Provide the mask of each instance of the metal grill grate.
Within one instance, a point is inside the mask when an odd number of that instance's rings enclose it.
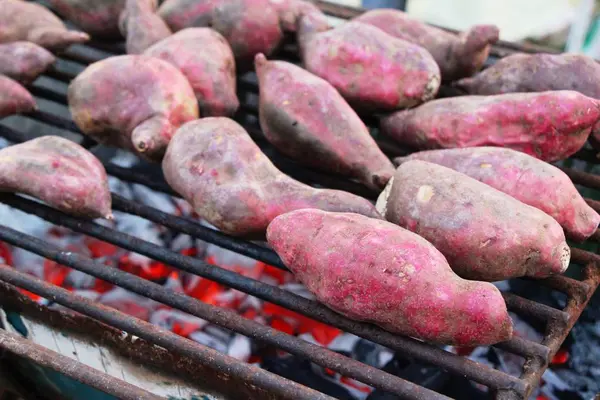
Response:
[[[578,248],[572,248],[573,268],[582,268],[582,281],[561,276],[540,280],[539,284],[567,294],[567,306],[560,310],[508,293],[503,293],[509,310],[528,320],[536,319],[546,325],[545,335],[541,343],[517,337],[495,346],[526,358],[522,376],[516,377],[411,338],[394,335],[374,326],[349,320],[316,302],[279,288],[203,262],[107,227],[71,216],[20,196],[0,193],[0,202],[54,223],[241,291],[385,346],[398,353],[433,365],[489,387],[498,399],[527,398],[597,287],[600,279],[597,267],[600,256]],[[29,251],[231,330],[276,347],[357,380],[407,399],[441,399],[445,396],[334,352],[242,317],[234,312],[204,303],[128,273],[104,265],[87,257],[67,252],[45,241],[0,225],[0,240]],[[252,396],[259,398],[326,399],[330,397],[256,367],[242,363],[213,350],[137,319],[77,296],[65,290],[9,268],[0,268],[0,281],[28,290],[88,316],[135,335],[216,371],[228,380],[239,381]],[[264,151],[282,171],[304,182],[348,191],[373,199],[376,194],[353,182],[304,168],[278,154],[266,143],[257,123],[257,82],[253,72],[239,77],[239,94],[242,105],[237,117]],[[214,231],[190,219],[168,214],[154,208],[133,202],[113,193],[113,209],[138,216],[168,228],[217,245],[282,269],[286,268],[275,253],[258,245]],[[111,54],[123,53],[123,45],[92,43],[88,46],[74,46],[59,57],[59,63],[44,75],[55,81],[67,83],[76,75],[67,66],[80,70],[103,57],[90,57],[89,47]],[[0,331],[0,347],[60,370],[70,371],[76,379],[86,380],[86,369],[63,368],[70,361],[47,353],[30,343]],[[40,110],[12,119],[16,122],[29,119],[61,129],[90,149],[96,144],[83,136],[72,122],[50,112],[42,105]],[[157,191],[176,196],[163,180],[150,178],[143,172],[106,163],[107,173],[125,181],[139,183]],[[99,388],[111,387],[119,398],[155,398],[106,375]],[[65,91],[54,90],[35,83],[29,88],[36,97],[66,106]],[[563,168],[575,183],[593,189],[600,190],[600,177],[571,169]],[[361,11],[324,2],[317,2],[328,14],[342,18],[352,17]],[[29,139],[23,131],[0,124],[0,135],[15,143]],[[515,51],[539,51],[539,48],[525,48],[512,44],[502,43],[492,51],[493,57],[500,57]],[[406,150],[378,137],[380,146],[390,156],[406,154]],[[280,58],[297,62],[295,46],[291,42],[283,47]],[[594,154],[584,149],[573,157],[589,161],[594,161]],[[365,123],[376,126],[375,117],[365,117]],[[587,200],[599,212],[600,202]],[[589,241],[599,242],[600,234],[596,233]],[[452,95],[446,88],[442,95]]]

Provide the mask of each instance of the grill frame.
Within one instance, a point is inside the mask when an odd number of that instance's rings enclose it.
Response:
[[[0,202],[41,217],[49,221],[106,241],[256,296],[383,345],[401,354],[414,357],[489,386],[499,399],[526,398],[538,382],[543,372],[585,307],[598,285],[600,278],[598,268],[600,255],[572,247],[572,260],[583,266],[584,281],[579,281],[562,276],[538,281],[544,285],[567,294],[567,308],[558,310],[509,293],[503,293],[509,309],[524,317],[540,319],[546,323],[547,331],[541,344],[517,337],[496,347],[527,357],[523,374],[517,378],[413,339],[393,335],[371,325],[351,321],[315,302],[277,288],[166,249],[88,221],[82,220],[16,195],[0,194]],[[184,299],[174,293],[160,293],[161,302],[269,344],[308,358],[317,363],[374,386],[397,394],[404,398],[422,399],[441,398],[433,392],[291,336],[249,321],[232,312],[225,312],[192,298]],[[152,208],[113,195],[113,206],[117,210],[137,215],[171,229],[243,254],[279,268],[285,268],[276,254],[258,245],[211,230],[187,218],[173,216]],[[26,249],[73,268],[107,280],[152,298],[158,296],[151,283],[121,271],[113,271],[89,259],[61,251],[38,239],[0,226],[0,240]],[[300,180],[344,190],[373,199],[376,195],[356,183],[301,167],[269,149],[257,127],[244,124],[250,134],[282,171]],[[74,295],[13,270],[0,267],[0,280],[26,289],[64,305],[71,305],[84,314],[93,315],[99,320],[120,314],[114,310],[98,314],[98,305],[85,303],[82,299],[72,303]],[[256,385],[269,388],[274,398],[321,398],[312,391],[264,370]],[[108,174],[126,181],[140,183],[160,192],[175,195],[164,181],[155,181],[136,171],[105,163]],[[23,116],[80,135],[74,122],[43,111],[36,111]],[[256,114],[256,106],[248,103],[248,93],[257,94],[257,81],[246,75],[239,80],[243,113]],[[205,347],[185,339],[173,339],[178,343],[182,340],[189,342],[171,350],[202,364],[206,359],[198,358],[198,354],[207,351]],[[600,190],[600,177],[568,168],[562,168],[575,183]],[[517,51],[530,52],[549,50],[533,46],[522,46],[503,42],[493,48],[491,57],[501,57]],[[361,10],[336,5],[323,1],[316,1],[327,14],[340,18],[349,18],[359,14]],[[29,87],[34,96],[65,105],[65,95],[35,84]],[[81,53],[75,46],[58,57],[66,61],[87,64],[98,60]],[[46,73],[46,77],[62,82],[69,82],[74,76],[59,65]],[[0,125],[0,135],[16,143],[27,139],[17,130]],[[386,153],[392,156],[406,154],[406,150],[384,139],[377,141]],[[90,47],[116,53],[123,51],[122,45],[92,42]],[[231,359],[223,362],[235,371],[230,376],[244,377],[244,364]],[[293,60],[294,46],[290,44],[283,47],[282,56]],[[592,152],[584,150],[573,157],[589,161],[594,159]],[[160,341],[160,335],[174,335],[165,331],[148,336],[150,341]],[[83,147],[92,148],[95,143],[83,136]],[[142,329],[143,321],[138,321],[128,329]],[[600,211],[600,202],[588,200],[591,206]],[[371,125],[375,123],[374,117],[365,117],[365,122]],[[453,93],[445,87],[441,96]],[[600,236],[597,232],[591,240],[598,242]],[[220,367],[214,363],[210,367]]]

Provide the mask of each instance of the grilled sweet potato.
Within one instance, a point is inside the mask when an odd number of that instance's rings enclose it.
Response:
[[[270,0],[167,0],[160,7],[159,14],[167,23],[174,32],[190,27],[210,27],[223,35],[230,44],[235,55],[240,69],[251,66],[255,54],[260,53],[270,54],[280,43],[283,37],[279,21],[278,10],[270,4]]]
[[[17,0],[2,0],[0,6],[0,43],[4,43],[18,41],[30,41],[48,49],[54,51],[62,50],[71,45],[88,41],[89,37],[86,33],[68,30],[60,19],[46,8],[33,2]]]
[[[393,165],[377,146],[365,125],[337,91],[326,81],[292,64],[281,61],[268,61],[263,54],[256,55],[255,66],[259,80],[260,94],[259,118],[261,127],[266,137],[277,149],[302,163],[336,173],[356,178],[372,189],[381,190],[394,173]]]
[[[54,55],[42,47],[30,42],[20,41],[4,44],[0,44],[0,75],[4,75],[21,82],[25,84],[31,83],[51,65],[56,61]]]
[[[353,107],[365,110],[393,110],[414,106],[431,99],[436,95],[440,82],[440,70],[432,56],[424,48],[391,36],[373,26],[359,22],[351,21],[333,29],[327,30],[327,23],[320,14],[311,13],[300,18],[298,34],[303,62],[306,69],[331,83],[350,103]]]
[[[171,141],[162,164],[164,175],[170,186],[192,204],[196,212],[210,223],[226,233],[237,236],[258,237],[264,234],[269,223],[278,215],[301,208],[316,208],[331,211],[355,212],[380,219],[373,205],[365,199],[342,191],[312,188],[297,181],[280,172],[261,151],[242,127],[231,119],[220,117],[211,117],[187,123],[181,127]]]
[[[7,77],[0,75],[0,119],[12,115],[32,111],[36,108],[36,102],[29,92],[17,82]]]
[[[468,176],[440,165],[417,160],[411,160],[401,165],[378,200],[377,207],[386,219],[418,234],[428,240],[445,255],[450,265],[457,274],[466,279],[496,281],[520,276],[543,277],[564,272],[568,266],[570,258],[570,250],[565,240],[564,232],[558,223],[547,214]]]
[[[595,232],[600,222],[600,215],[586,203],[566,174],[552,165],[518,151],[496,147],[472,147],[474,148],[436,150],[414,153],[409,156],[395,159],[397,165],[412,160],[420,160],[444,166],[467,175],[509,195],[520,201],[543,211],[555,219],[563,228],[569,237],[578,240],[584,240]]]
[[[304,14],[315,13],[322,14],[319,8],[314,4],[309,1],[299,0],[269,0],[278,12],[281,26],[284,31],[291,32],[296,32],[299,18]]]
[[[56,136],[45,136],[20,144],[11,146],[0,150],[0,191],[23,193],[37,198],[58,209],[70,214],[92,218],[103,218],[112,219],[111,204],[111,199],[106,172],[99,160],[85,149],[72,141]]]
[[[515,149],[549,162],[566,158],[581,149],[589,135],[593,125],[600,119],[600,110],[596,101],[575,91],[549,91],[551,92],[506,94],[493,96],[464,96],[434,100],[415,109],[397,112],[381,120],[382,131],[401,143],[420,149],[457,148],[479,146],[500,146]]]
[[[194,91],[200,107],[201,116],[233,116],[239,107],[236,91],[236,72],[234,56],[230,47],[225,38],[217,32],[208,28],[186,28],[152,46],[145,51],[146,55],[162,59],[176,66],[188,79]]]
[[[142,55],[115,56],[92,64],[71,82],[68,91],[69,106],[74,121],[83,132],[100,142],[134,150],[147,159],[157,161],[161,159],[168,143],[178,127],[184,123],[199,117],[198,106],[193,90],[185,76],[175,67],[168,63],[159,59]]]
[[[120,31],[126,38],[126,49],[128,54],[139,54],[143,52],[152,45],[170,36],[172,33],[166,23],[155,13],[158,5],[158,0],[126,0],[125,8],[120,17]]]
[[[114,38],[120,36],[119,27],[119,17],[124,8],[126,0],[48,0],[53,9],[64,18],[69,20],[86,32],[95,37]]]
[[[415,337],[432,342],[465,346],[487,345],[510,339],[512,335],[512,324],[503,299],[497,288],[490,283],[465,281],[453,273],[444,257],[435,247],[419,236],[387,222],[355,214],[323,212],[306,208],[279,216],[268,226],[267,239],[282,260],[318,299],[328,307],[352,319],[374,323],[391,332]]]
[[[440,68],[443,81],[449,81],[472,75],[480,69],[487,58],[491,45],[499,40],[499,29],[494,25],[480,25],[474,26],[468,31],[457,35],[414,19],[402,11],[390,9],[379,9],[369,11],[355,18],[354,21],[370,24],[393,36],[421,46],[431,53]]]

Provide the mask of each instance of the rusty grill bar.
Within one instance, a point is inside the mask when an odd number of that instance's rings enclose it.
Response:
[[[518,337],[494,346],[526,358],[521,377],[513,376],[417,340],[392,334],[372,325],[350,320],[316,302],[279,288],[178,253],[113,229],[68,215],[39,203],[16,195],[0,194],[0,202],[53,223],[104,241],[249,294],[388,347],[402,357],[407,356],[431,364],[489,387],[499,399],[527,398],[592,296],[600,280],[600,255],[572,247],[572,268],[583,267],[582,281],[560,276],[539,280],[539,284],[567,294],[567,306],[561,311],[507,292],[503,294],[509,310],[524,318],[545,322],[546,332],[541,344]],[[334,352],[242,317],[235,312],[204,303],[128,273],[106,266],[87,257],[65,251],[45,241],[0,225],[0,240],[32,252],[121,287],[306,359],[372,386],[408,399],[441,399],[445,396]],[[0,268],[0,280],[35,293],[83,314],[140,337],[251,386],[258,392],[279,398],[302,399],[330,399],[326,395],[256,367],[243,363],[175,334],[73,294],[63,289],[9,268]],[[141,217],[170,229],[242,254],[285,270],[278,256],[269,249],[210,229],[189,218],[175,216],[113,194],[113,209]],[[255,75],[245,74],[239,78],[238,90],[242,105],[238,118],[265,152],[282,171],[304,182],[345,190],[372,199],[378,195],[353,182],[304,168],[275,152],[266,142],[257,124],[248,122],[247,116],[256,117],[258,111],[256,106],[257,86]],[[73,377],[74,369],[65,368],[65,359],[0,332],[0,347],[52,367]],[[163,180],[156,181],[137,171],[106,163],[107,173],[122,180],[141,184],[157,191],[177,196]],[[73,122],[41,109],[24,117],[76,134],[81,134]],[[82,46],[74,46],[59,57],[80,69],[104,57],[92,57],[82,52]],[[600,191],[600,177],[573,169],[562,168],[576,184]],[[38,98],[66,105],[65,93],[34,84],[28,88]],[[533,52],[547,49],[501,42],[492,50],[493,57],[501,57],[516,51]],[[324,11],[336,17],[349,18],[359,14],[360,10],[317,1]],[[75,75],[59,63],[44,76],[67,84]],[[0,136],[18,144],[28,139],[23,132],[0,125]],[[391,157],[410,152],[376,135],[380,147]],[[90,43],[91,47],[115,54],[123,52],[122,44]],[[294,45],[289,43],[282,49],[281,58],[298,62]],[[106,375],[107,382],[123,390],[117,397],[133,398],[121,381]],[[583,150],[573,158],[595,162],[594,152]],[[376,126],[376,118],[365,116],[364,121],[372,127]],[[83,146],[89,148],[95,146],[94,142],[83,136]],[[600,202],[586,199],[593,208],[600,212]],[[80,380],[86,379],[84,369],[78,371]],[[589,240],[600,243],[600,233]]]

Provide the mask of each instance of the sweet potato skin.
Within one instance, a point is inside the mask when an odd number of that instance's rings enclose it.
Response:
[[[119,24],[119,17],[124,8],[126,0],[49,0],[51,7],[60,15],[72,22],[84,31],[95,37],[112,38],[120,37]]]
[[[239,102],[236,92],[236,71],[234,55],[225,38],[217,32],[209,28],[186,28],[163,40],[147,49],[144,54],[164,60],[174,65],[186,76],[194,91],[200,107],[200,115],[205,116],[233,116],[239,107]]]
[[[581,149],[588,137],[593,126],[600,117],[600,110],[596,101],[575,91],[550,91],[552,92],[507,94],[492,96],[463,96],[435,100],[411,110],[397,112],[380,120],[382,131],[400,143],[419,149],[458,148],[480,146],[499,146],[521,151],[549,162],[565,159]]]
[[[20,144],[11,146],[0,150],[0,191],[23,193],[37,198],[56,208],[73,215],[91,218],[105,218],[112,219],[111,204],[111,199],[106,172],[99,160],[93,155],[82,147],[72,141],[56,136],[45,136]]]
[[[579,241],[585,240],[595,232],[600,222],[600,215],[586,203],[566,174],[556,167],[521,152],[497,147],[472,147],[474,148],[435,150],[414,153],[409,156],[397,158],[393,161],[398,165],[411,160],[420,160],[444,166],[469,176],[507,194],[524,203],[543,211],[555,219],[563,228],[569,238]]]
[[[304,14],[315,13],[322,15],[324,15],[316,5],[308,1],[298,0],[270,0],[270,2],[278,12],[281,26],[284,31],[289,32],[296,32],[299,18]]]
[[[11,115],[33,111],[36,107],[36,102],[29,92],[24,87],[14,80],[4,76],[0,75],[0,118],[6,117]]]
[[[60,51],[73,44],[82,43],[88,41],[90,37],[86,33],[68,30],[60,19],[46,8],[36,3],[18,0],[2,0],[2,4],[0,8],[0,43],[4,43],[18,41],[30,41],[50,50],[55,51]]]
[[[453,273],[443,255],[421,237],[387,222],[353,214],[324,212],[319,210],[305,209],[284,214],[274,219],[267,231],[268,242],[297,277],[323,304],[352,319],[374,323],[389,331],[437,343],[470,346],[491,344],[510,339],[512,332],[512,324],[499,290],[490,283],[466,281]]]
[[[30,42],[19,41],[0,45],[0,75],[7,76],[22,83],[27,84],[31,83],[51,65],[56,61],[54,55],[44,48]]]
[[[179,126],[186,122],[199,118],[198,106],[193,90],[186,78],[177,68],[162,60],[142,55],[115,56],[92,64],[71,82],[68,91],[69,108],[74,121],[83,132],[99,142],[131,149],[151,161],[159,161],[162,157],[169,141]]]
[[[180,128],[170,143],[162,165],[165,177],[170,186],[192,204],[196,212],[214,226],[231,235],[249,237],[263,237],[268,225],[276,216],[292,210],[304,208],[316,208],[333,211],[355,212],[377,218],[381,218],[371,203],[362,198],[342,191],[323,189],[314,189],[295,180],[280,172],[261,151],[242,127],[231,119],[220,117],[211,117],[187,123]]]
[[[326,81],[293,64],[281,61],[268,61],[263,54],[256,55],[255,66],[259,81],[260,94],[259,111],[260,125],[267,139],[280,151],[298,161],[324,170],[356,178],[372,189],[381,190],[394,173],[394,168],[391,162],[380,150],[364,124],[333,86]]]
[[[126,0],[126,5],[120,17],[120,31],[126,39],[126,49],[128,54],[141,54],[148,48],[154,44],[170,36],[172,32],[162,18],[156,14],[158,4],[157,0]]]
[[[424,48],[391,36],[373,26],[354,21],[349,22],[328,31],[321,31],[323,23],[316,14],[308,14],[301,18],[299,24],[299,38],[304,66],[307,70],[331,83],[353,107],[368,111],[379,110],[394,110],[402,108],[411,107],[433,98],[439,89],[440,79],[440,70],[432,56]]]
[[[355,18],[354,21],[370,24],[393,36],[421,46],[430,52],[440,68],[442,79],[446,81],[450,81],[471,75],[480,70],[488,56],[491,45],[497,42],[499,38],[499,28],[493,25],[481,25],[473,26],[470,30],[457,35],[427,24],[412,18],[402,11],[391,9],[377,9],[366,12]]]
[[[210,27],[223,35],[229,43],[238,62],[239,70],[252,65],[254,55],[258,53],[271,54],[284,37],[279,22],[279,16],[277,10],[270,4],[270,0],[167,0],[160,7],[159,14],[174,32],[190,27]]]
[[[524,276],[541,278],[564,272],[568,266],[571,254],[562,229],[554,219],[545,213],[521,202],[508,195],[463,174],[440,165],[411,159],[400,166],[378,201],[378,208],[386,219],[418,234],[429,241],[444,255],[455,272],[465,279],[495,281]]]

